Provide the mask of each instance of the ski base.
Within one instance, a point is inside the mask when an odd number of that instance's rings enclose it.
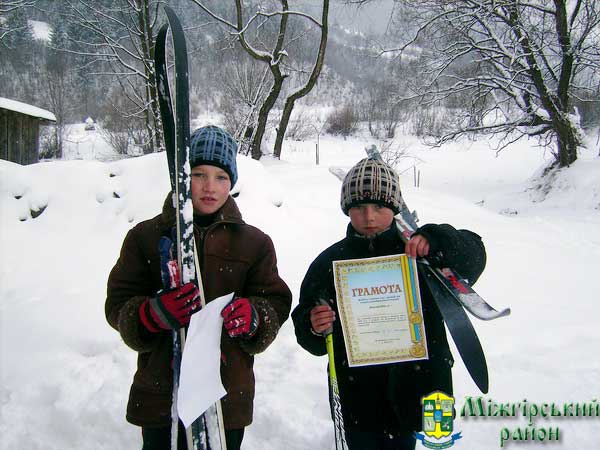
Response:
[[[487,365],[484,353],[475,330],[464,309],[440,284],[433,273],[433,269],[429,265],[418,263],[420,275],[425,281],[440,312],[469,374],[482,393],[486,394],[489,389],[489,382]]]
[[[451,291],[467,311],[480,320],[492,320],[510,315],[511,311],[510,308],[505,308],[499,311],[494,308],[482,298],[470,286],[466,280],[460,278],[455,272],[448,268],[443,268],[439,269],[435,269],[435,274],[440,281]]]

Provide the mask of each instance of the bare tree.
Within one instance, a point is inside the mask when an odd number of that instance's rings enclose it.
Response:
[[[286,36],[290,17],[301,17],[320,28],[321,36],[318,53],[313,67],[305,84],[290,95],[286,101],[278,127],[274,153],[276,157],[280,157],[281,147],[293,108],[296,101],[309,93],[316,83],[323,64],[327,39],[327,21],[329,6],[329,0],[323,1],[321,22],[317,21],[311,16],[303,12],[290,10],[287,0],[277,0],[281,8],[270,12],[260,8],[246,20],[245,13],[242,0],[235,0],[235,23],[227,20],[211,11],[201,0],[191,0],[211,17],[219,22],[228,29],[250,57],[262,63],[270,70],[272,84],[268,94],[263,98],[257,114],[256,126],[253,130],[251,146],[251,154],[254,159],[260,159],[262,154],[261,147],[268,121],[269,114],[275,105],[284,87],[284,81],[288,78],[289,74],[284,66],[284,62],[288,55],[287,45],[293,40]],[[274,39],[263,38],[261,34],[273,21],[277,21]],[[268,40],[274,43],[267,46]],[[255,37],[251,38],[252,33]]]
[[[295,103],[299,99],[309,94],[315,85],[321,72],[323,66],[328,36],[328,26],[329,0],[324,0],[323,3],[321,19],[320,23],[313,20],[320,32],[320,41],[316,58],[309,76],[305,83],[288,96],[286,99],[277,131],[276,139],[274,147],[274,156],[280,159],[283,141]]]
[[[386,77],[382,81],[374,77],[369,79],[364,89],[365,94],[365,98],[362,103],[361,115],[361,119],[367,122],[370,134],[376,138],[393,139],[395,135],[396,129],[400,122],[405,119],[407,115],[405,111],[408,106],[403,103],[398,101],[389,93],[398,88],[393,85],[398,83],[397,79],[392,80]]]
[[[81,0],[67,1],[69,18],[85,30],[86,40],[78,43],[89,51],[77,53],[90,57],[92,63],[98,63],[101,68],[96,74],[108,76],[114,80],[121,91],[135,107],[134,111],[123,112],[123,120],[137,121],[141,119],[144,125],[146,138],[143,146],[145,154],[162,148],[162,135],[158,105],[153,62],[153,52],[158,8],[162,2],[158,0],[118,0],[109,2]]]
[[[475,132],[501,134],[503,146],[524,136],[539,136],[545,146],[555,142],[555,156],[559,167],[567,166],[576,160],[578,147],[581,143],[578,111],[572,106],[575,100],[593,99],[598,85],[600,64],[600,4],[595,0],[531,0],[526,2],[517,0],[396,0],[398,13],[415,25],[414,36],[400,47],[383,50],[401,53],[418,45],[423,54],[412,98],[420,98],[423,105],[437,105],[458,94],[470,101],[451,128],[438,139],[437,144],[463,134]]]
[[[260,102],[268,95],[269,69],[259,62],[249,58],[245,59],[233,56],[233,59],[229,60],[220,66],[220,79],[223,91],[220,103],[220,109],[225,119],[226,126],[240,142],[240,152],[247,155],[251,148],[251,141],[257,119]]]
[[[341,135],[345,138],[352,134],[358,128],[358,116],[352,103],[347,103],[336,108],[330,113],[326,119],[325,126],[326,132],[335,135]]]
[[[69,108],[69,103],[68,92],[71,79],[68,60],[66,54],[55,50],[58,45],[66,39],[64,31],[61,27],[57,27],[52,33],[50,45],[46,52],[45,65],[42,75],[44,90],[43,90],[48,99],[48,102],[57,119],[54,129],[55,136],[54,141],[56,145],[52,156],[56,158],[62,158],[63,154],[63,145],[66,120]]]
[[[113,92],[108,102],[102,115],[100,134],[110,145],[115,152],[120,155],[129,155],[142,149],[143,150],[147,139],[145,133],[140,132],[144,130],[141,118],[137,120],[135,115],[127,112],[132,106],[128,99],[117,92]],[[129,120],[123,120],[123,114],[130,116]]]

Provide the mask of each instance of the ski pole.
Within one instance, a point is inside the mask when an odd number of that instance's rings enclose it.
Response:
[[[334,430],[336,450],[348,450],[345,436],[345,432],[337,379],[335,364],[333,341],[333,325],[322,333],[325,337],[326,347],[329,361],[328,368],[329,380],[331,392],[334,426]],[[319,300],[320,304],[329,306],[327,302],[323,300]]]

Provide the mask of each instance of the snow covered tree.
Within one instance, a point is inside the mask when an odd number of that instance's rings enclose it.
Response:
[[[34,80],[37,68],[35,64],[38,49],[28,22],[32,1],[0,1],[0,62],[0,96],[16,98],[26,102],[32,102],[35,93]]]
[[[410,98],[420,98],[423,105],[436,105],[458,96],[465,102],[453,125],[437,139],[440,143],[466,133],[484,133],[501,134],[503,146],[525,136],[538,136],[545,146],[555,143],[556,163],[562,168],[577,160],[577,149],[581,142],[578,112],[573,101],[596,100],[600,70],[600,4],[595,0],[531,0],[526,2],[519,0],[396,0],[398,18],[414,26],[412,37],[395,48],[386,48],[383,52],[405,52],[416,47],[422,52]]]
[[[290,55],[290,48],[295,41],[300,40],[301,36],[292,36],[290,21],[294,18],[301,18],[307,20],[319,30],[320,37],[317,54],[312,68],[302,71],[308,74],[303,84],[295,89],[286,99],[278,126],[274,153],[275,157],[280,157],[283,140],[295,102],[309,93],[314,86],[322,69],[327,40],[329,0],[323,0],[321,20],[317,20],[305,12],[290,9],[287,0],[278,0],[269,3],[277,5],[269,11],[265,2],[255,2],[244,7],[242,0],[235,0],[235,21],[230,21],[208,8],[205,1],[192,0],[206,13],[226,28],[250,57],[264,65],[269,70],[271,77],[271,89],[261,100],[256,117],[256,124],[246,129],[252,131],[250,153],[254,159],[261,159],[261,147],[270,113],[284,89],[284,83],[294,69],[285,64]],[[250,18],[245,18],[248,11]]]
[[[240,150],[243,154],[250,149],[250,142],[257,119],[258,107],[267,94],[269,87],[269,70],[258,62],[249,58],[244,58],[244,51],[236,47],[233,51],[233,58],[228,58],[219,65],[220,69],[219,77],[222,82],[222,95],[219,104],[220,113],[224,116],[225,125],[240,142]]]
[[[145,138],[142,146],[145,154],[162,148],[162,137],[153,63],[153,52],[156,23],[159,7],[162,2],[158,0],[104,0],[92,2],[86,0],[66,1],[69,7],[65,14],[86,33],[80,33],[81,39],[78,44],[84,49],[76,53],[88,57],[89,64],[96,65],[97,70],[96,74],[110,77],[114,84],[113,89],[119,89],[128,100],[129,107],[121,110],[123,120],[142,121],[145,129]]]
[[[61,158],[63,153],[63,139],[67,115],[69,108],[70,99],[68,95],[71,77],[69,66],[69,55],[56,49],[61,48],[68,38],[63,23],[59,23],[53,31],[51,35],[50,44],[46,56],[46,66],[43,72],[44,92],[48,97],[48,102],[57,119],[55,127],[55,139],[56,145],[52,157]]]
[[[7,52],[12,52],[11,59],[12,64],[17,66],[16,58],[19,65],[27,64],[24,49],[30,46],[33,41],[33,36],[30,28],[28,22],[27,8],[31,2],[23,2],[18,6],[14,6],[10,9],[10,3],[19,3],[17,2],[8,2],[9,5],[0,4],[0,11],[2,14],[0,17],[0,49],[3,53]]]
[[[21,40],[25,39],[31,35],[27,22],[24,10],[31,7],[35,4],[35,0],[3,0],[0,4],[0,46],[13,47]]]

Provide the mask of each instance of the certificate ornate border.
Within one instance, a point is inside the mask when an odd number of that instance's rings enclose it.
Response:
[[[404,254],[388,256],[337,261],[333,261],[334,278],[338,307],[348,359],[349,366],[359,366],[381,364],[424,359],[428,359],[425,328],[423,321],[422,308],[417,273],[416,262],[413,258],[409,258]],[[358,333],[353,324],[356,323],[348,294],[350,289],[348,282],[349,276],[354,273],[369,273],[381,271],[397,270],[403,287],[406,304],[406,314],[410,328],[411,339],[412,343],[410,347],[372,352],[358,351],[359,341]]]

